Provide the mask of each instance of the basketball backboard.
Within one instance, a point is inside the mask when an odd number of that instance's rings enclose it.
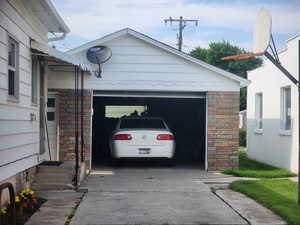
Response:
[[[231,56],[223,57],[222,60],[237,59],[243,59],[252,57],[257,56],[262,56],[267,50],[270,44],[271,36],[272,23],[272,19],[271,15],[267,9],[263,8],[261,8],[257,16],[253,34],[252,51],[251,53],[244,54]]]

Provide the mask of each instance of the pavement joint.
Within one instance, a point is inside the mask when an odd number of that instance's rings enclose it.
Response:
[[[228,188],[223,188],[225,189],[211,189],[212,193],[217,197],[228,206],[236,213],[244,220],[250,225],[251,225],[250,221],[239,212],[234,208],[231,206],[233,205],[231,205],[217,194],[216,191],[219,190],[225,190]]]

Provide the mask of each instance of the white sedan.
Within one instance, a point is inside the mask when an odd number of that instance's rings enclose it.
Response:
[[[173,159],[175,151],[175,143],[174,136],[166,124],[163,120],[159,118],[141,117],[124,117],[126,118],[121,118],[117,125],[116,130],[113,132],[111,140],[111,154],[114,159],[127,158],[162,158]]]

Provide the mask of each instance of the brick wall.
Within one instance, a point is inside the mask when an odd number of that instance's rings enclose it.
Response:
[[[74,90],[65,90],[52,90],[59,93],[59,134],[60,138],[59,142],[60,154],[59,156],[60,160],[75,160],[75,109]],[[90,159],[91,153],[91,118],[92,90],[84,90],[84,108],[83,112],[84,142],[84,152],[85,160],[87,164],[87,168],[89,168]],[[79,140],[81,136],[80,133],[80,125],[79,128]],[[79,153],[80,151],[80,141],[79,143]],[[79,106],[79,114],[80,112],[80,104]],[[80,114],[79,116],[79,122],[80,120]]]
[[[208,126],[207,131],[207,140],[208,170],[213,171],[225,169],[232,169],[238,167],[238,156],[237,158],[239,140],[238,139],[239,111],[239,92],[208,92],[207,97],[208,115],[207,122]],[[75,160],[75,151],[74,153],[75,141],[74,98],[74,90],[53,90],[59,93],[60,101],[59,117],[60,135],[60,160]],[[92,90],[84,90],[84,130],[85,146],[84,150],[85,154],[85,159],[88,164],[87,167],[90,167],[89,163],[91,155],[91,114],[92,94]]]
[[[208,171],[213,171],[225,169],[233,169],[238,167],[238,153],[239,133],[238,129],[239,121],[239,92],[207,92],[208,119],[207,140]]]

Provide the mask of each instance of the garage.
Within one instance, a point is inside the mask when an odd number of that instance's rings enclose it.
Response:
[[[109,164],[111,157],[109,144],[111,139],[112,132],[116,127],[117,123],[122,116],[129,116],[134,114],[143,115],[147,117],[158,117],[163,119],[171,131],[174,135],[176,144],[175,150],[174,165],[179,166],[184,165],[193,166],[205,169],[206,143],[206,108],[205,93],[146,93],[140,92],[114,93],[94,91],[93,106],[92,144],[92,166],[96,168],[105,165]],[[154,165],[170,165],[161,160],[152,160]]]
[[[75,140],[74,89],[74,73],[62,70],[58,71],[50,70],[48,76],[48,89],[56,95],[57,102],[56,109],[58,121],[56,132],[59,159],[67,161],[79,157],[81,162],[88,171],[98,166],[103,166],[109,159],[109,140],[119,118],[123,116],[147,114],[153,117],[161,117],[167,124],[173,133],[176,144],[175,156],[176,165],[194,166],[209,171],[238,168],[238,149],[239,97],[240,88],[248,86],[249,81],[199,60],[150,37],[129,28],[125,28],[71,50],[67,53],[81,58],[83,63],[89,64],[86,58],[87,51],[95,46],[104,46],[109,48],[112,53],[111,58],[101,65],[101,76],[96,76],[92,71],[84,73],[83,106],[82,110],[83,128],[78,135],[84,143],[79,156],[74,153]],[[99,66],[90,64],[95,71],[99,71]]]

